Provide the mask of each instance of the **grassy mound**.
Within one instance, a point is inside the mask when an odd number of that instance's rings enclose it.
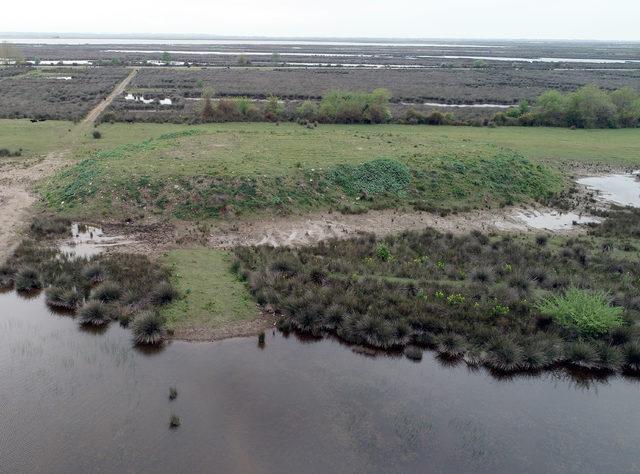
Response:
[[[421,141],[419,128],[414,135],[388,133],[383,126],[365,134],[360,127],[347,126],[310,131],[291,125],[269,128],[264,124],[230,124],[191,129],[99,152],[60,173],[43,186],[43,192],[49,207],[70,214],[87,214],[117,217],[152,214],[170,215],[182,219],[216,218],[224,215],[259,212],[297,212],[357,205],[361,210],[388,208],[410,205],[433,210],[474,208],[524,201],[544,199],[561,189],[562,180],[547,167],[533,162],[516,152],[478,143],[473,145]]]

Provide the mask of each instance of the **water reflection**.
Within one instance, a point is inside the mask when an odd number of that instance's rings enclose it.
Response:
[[[464,362],[441,359],[425,351],[422,362],[415,363],[398,354],[355,354],[351,347],[332,339],[312,339],[267,332],[263,349],[253,337],[198,344],[175,341],[152,353],[133,349],[130,332],[113,323],[100,334],[80,330],[75,318],[55,315],[46,308],[42,294],[29,301],[8,293],[0,294],[0,425],[1,470],[8,472],[347,472],[612,472],[632,471],[637,465],[637,441],[640,436],[639,382],[625,377],[591,378],[586,382],[567,371],[496,378],[483,369],[470,369]],[[183,422],[177,430],[168,429],[169,416],[175,412]],[[167,395],[170,386],[176,386],[180,396],[171,402]]]

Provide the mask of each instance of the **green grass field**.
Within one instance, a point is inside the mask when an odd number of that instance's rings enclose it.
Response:
[[[556,172],[563,163],[579,161],[592,164],[626,165],[637,162],[633,152],[640,146],[640,135],[636,130],[578,131],[555,129],[518,128],[487,129],[458,127],[366,126],[322,126],[311,130],[292,124],[205,124],[194,127],[171,125],[102,125],[103,138],[99,140],[83,137],[73,156],[85,158],[78,165],[57,175],[42,188],[49,207],[71,215],[94,215],[115,218],[134,215],[159,215],[181,219],[202,219],[270,212],[302,212],[332,208],[358,212],[368,209],[410,206],[422,209],[443,210],[478,208],[543,199],[563,186]],[[393,192],[383,192],[388,182],[376,167],[362,164],[376,160],[390,160],[407,168],[411,176],[409,183]],[[351,183],[334,179],[337,172],[345,174],[347,181],[357,175],[374,174],[363,179],[377,180],[377,193],[366,187],[359,190]],[[345,171],[342,164],[352,168]]]
[[[258,311],[244,283],[240,282],[230,270],[231,263],[229,253],[223,251],[208,249],[184,249],[170,252],[164,259],[170,268],[174,284],[182,296],[163,311],[167,321],[167,327],[175,331],[188,330],[192,328],[214,330],[230,323],[254,320],[258,315]]]
[[[295,161],[317,161],[318,157],[331,160],[331,150],[346,145],[352,146],[339,151],[366,157],[372,147],[381,146],[381,151],[411,150],[414,145],[427,146],[436,153],[454,147],[493,146],[512,149],[531,159],[555,163],[574,161],[589,163],[609,163],[619,165],[639,164],[640,131],[633,129],[607,130],[575,130],[547,128],[515,127],[490,128],[389,125],[372,126],[324,125],[312,131],[290,124],[281,124],[279,128],[272,124],[262,123],[242,124],[214,124],[195,127],[221,139],[219,143],[209,142],[209,147],[195,150],[195,156],[224,156],[225,146],[232,145],[240,138],[248,140],[241,152],[249,156],[254,153],[273,155],[284,145],[282,161],[290,161],[293,154]],[[73,122],[55,121],[32,123],[28,120],[0,119],[0,144],[4,147],[14,149],[22,148],[30,154],[40,154],[68,145],[67,135],[73,126]],[[96,150],[109,149],[126,143],[137,143],[168,133],[178,132],[193,127],[173,124],[117,124],[102,124],[99,128],[103,135],[102,140],[93,140],[87,132],[76,146],[77,154],[85,156]],[[298,136],[306,137],[302,145],[292,144]],[[305,144],[317,145],[312,149],[304,148]],[[267,136],[274,139],[269,142],[264,141]],[[212,146],[217,153],[212,155]]]

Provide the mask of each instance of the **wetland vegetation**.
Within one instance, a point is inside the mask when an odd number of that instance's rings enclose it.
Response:
[[[635,466],[640,339],[640,210],[610,203],[637,205],[640,102],[637,89],[640,51],[636,44],[599,44],[596,59],[590,43],[382,45],[178,45],[155,52],[140,44],[126,51],[89,43],[80,45],[3,47],[6,65],[0,68],[0,305],[0,373],[8,380],[0,389],[12,431],[3,462],[13,470],[41,468],[51,431],[73,440],[74,457],[48,451],[48,465],[65,472],[118,469],[262,471],[419,471],[423,469],[517,471],[525,458],[542,471]],[[529,223],[553,215],[563,224],[548,231]],[[97,423],[118,435],[105,438]]]

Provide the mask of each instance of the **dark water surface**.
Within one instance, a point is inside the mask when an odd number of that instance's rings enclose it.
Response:
[[[500,381],[483,370],[471,371],[464,365],[446,366],[428,352],[419,364],[400,357],[366,357],[335,341],[306,342],[269,333],[263,350],[254,338],[199,344],[174,342],[158,353],[145,353],[132,348],[129,332],[115,324],[101,334],[81,330],[73,317],[53,314],[45,307],[43,295],[27,300],[8,292],[0,295],[0,472],[241,472],[335,472],[637,472],[640,468],[640,381],[620,377],[582,383],[558,373]],[[180,415],[183,425],[174,431],[168,428],[170,414]],[[168,392],[171,385],[178,386],[178,399],[169,402]]]

